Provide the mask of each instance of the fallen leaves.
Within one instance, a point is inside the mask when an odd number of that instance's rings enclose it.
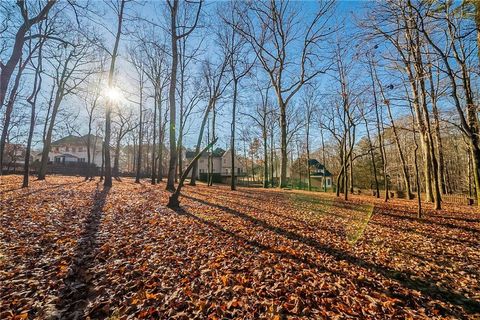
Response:
[[[81,178],[49,177],[47,182],[35,181],[28,190],[7,190],[21,179],[10,175],[0,187],[0,319],[87,318],[138,319],[209,319],[242,318],[297,319],[392,318],[413,319],[476,318],[480,317],[479,254],[480,215],[466,208],[448,208],[440,213],[428,214],[424,220],[417,220],[411,202],[395,200],[386,204],[358,195],[347,203],[325,194],[246,189],[231,191],[224,187],[186,187],[181,210],[174,212],[164,207],[168,197],[163,185],[135,184],[127,178],[106,192],[95,182],[84,182]],[[376,207],[371,218],[369,208]]]

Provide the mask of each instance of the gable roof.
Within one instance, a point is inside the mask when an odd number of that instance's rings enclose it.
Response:
[[[88,137],[88,133],[87,135],[81,136],[69,135],[65,137],[55,141],[51,143],[52,146],[65,145],[85,145],[87,141]],[[103,138],[91,134],[90,137],[92,143],[94,143],[96,138],[97,140],[98,141],[102,141]]]
[[[311,175],[312,177],[316,176],[323,177],[323,176],[328,177],[333,175],[327,170],[325,166],[315,159],[309,159],[308,162],[309,166],[313,167],[320,170],[323,170],[324,173],[312,173]]]
[[[210,153],[212,156],[213,157],[222,157],[225,153],[226,152],[224,149],[220,148],[217,148],[212,151],[214,152],[206,152],[200,157],[207,157]],[[196,153],[195,151],[191,150],[187,150],[185,154],[185,157],[188,159],[192,159],[195,157]]]

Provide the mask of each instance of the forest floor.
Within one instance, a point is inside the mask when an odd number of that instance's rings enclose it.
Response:
[[[152,186],[145,180],[141,185],[125,178],[106,191],[97,181],[84,182],[80,177],[47,177],[47,181],[33,181],[29,189],[20,189],[21,176],[4,176],[0,182],[0,319],[131,319],[146,318],[191,319],[258,318],[281,319],[393,319],[457,319],[462,318],[479,319],[480,313],[480,215],[475,208],[456,206],[437,212],[427,211],[424,219],[416,219],[415,201],[393,200],[386,203],[368,196],[355,196],[347,203],[330,194],[241,188],[231,192],[227,186],[186,186],[180,210],[174,211],[165,207],[168,196],[163,184]]]

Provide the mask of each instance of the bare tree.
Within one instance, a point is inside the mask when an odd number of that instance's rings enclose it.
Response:
[[[287,117],[286,110],[289,103],[303,85],[326,71],[328,67],[321,67],[316,62],[320,61],[319,48],[321,44],[331,32],[328,25],[334,7],[332,2],[320,1],[312,20],[306,25],[299,21],[300,15],[292,3],[272,0],[267,2],[250,2],[247,10],[239,6],[237,10],[241,19],[240,24],[236,27],[240,34],[249,42],[261,65],[266,72],[275,91],[280,114],[281,144],[281,163],[280,188],[286,187],[287,181]],[[295,46],[295,51],[291,50],[291,46]],[[300,53],[297,55],[291,54],[294,52]]]
[[[169,98],[170,122],[169,134],[170,150],[170,156],[167,183],[166,189],[173,192],[175,189],[174,185],[177,161],[176,125],[176,92],[177,80],[178,58],[178,41],[187,36],[194,31],[198,23],[203,1],[199,1],[194,21],[191,27],[186,28],[183,32],[179,34],[177,23],[179,7],[179,0],[167,0],[167,4],[170,12],[170,35],[171,41],[172,61],[170,77]]]
[[[51,1],[46,1],[44,5],[40,7],[37,15],[30,17],[30,13],[26,1],[17,1],[16,4],[17,5],[23,20],[15,35],[15,39],[10,56],[6,62],[0,61],[0,108],[3,106],[11,77],[17,65],[22,58],[23,48],[25,41],[29,38],[33,37],[34,35],[27,36],[27,34],[31,28],[33,26],[46,18],[51,9],[57,1],[55,0],[49,0]]]
[[[82,83],[92,74],[93,70],[91,67],[92,53],[89,43],[82,41],[85,39],[78,39],[70,44],[66,44],[59,51],[55,51],[49,61],[54,61],[53,67],[55,71],[53,76],[56,90],[51,107],[51,114],[49,118],[47,117],[45,121],[48,121],[47,131],[44,140],[40,167],[38,173],[38,180],[45,180],[49,153],[51,146],[51,141],[58,113],[62,102],[66,96],[73,94],[77,91]]]
[[[112,112],[111,107],[112,101],[107,101],[105,117],[105,124],[104,147],[105,174],[104,187],[112,187],[112,173],[110,151],[111,129],[111,116]],[[120,0],[119,6],[114,8],[116,12],[117,20],[117,29],[115,37],[114,47],[111,53],[111,60],[109,72],[108,77],[108,86],[109,90],[113,90],[115,69],[116,61],[118,55],[118,51],[120,39],[122,34],[122,26],[124,18],[124,12],[126,0]]]

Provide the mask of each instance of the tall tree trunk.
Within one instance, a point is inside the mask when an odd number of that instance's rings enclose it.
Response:
[[[3,166],[5,147],[9,130],[11,117],[17,95],[21,77],[24,69],[26,67],[26,63],[22,63],[21,57],[20,59],[19,67],[15,79],[13,87],[11,89],[8,102],[6,108],[5,112],[4,117],[3,127],[0,140],[0,176],[3,172]],[[0,107],[2,106],[0,103]]]
[[[140,87],[139,114],[139,130],[138,147],[138,151],[136,163],[136,177],[135,181],[136,183],[140,183],[141,173],[142,155],[143,133],[143,85],[141,85]]]
[[[308,110],[306,128],[306,147],[307,159],[306,163],[307,167],[307,175],[308,191],[311,191],[311,182],[310,163],[309,165],[310,157],[310,146],[309,142],[310,134],[310,128],[311,112],[312,111]]]
[[[43,71],[42,64],[42,56],[43,42],[39,45],[38,63],[35,69],[35,75],[32,93],[27,99],[27,101],[31,107],[31,112],[29,130],[25,155],[24,168],[22,188],[25,188],[29,186],[30,163],[31,149],[32,141],[34,132],[35,124],[36,108],[37,98],[42,86],[42,77],[41,75]],[[0,167],[2,162],[0,160]]]
[[[232,112],[231,135],[231,147],[230,145],[231,153],[231,184],[230,186],[231,190],[236,190],[236,183],[235,178],[236,174],[235,169],[235,156],[236,152],[235,147],[235,137],[236,113],[237,98],[238,90],[238,81],[234,73],[233,78],[233,91]]]
[[[111,101],[107,102],[106,110],[105,133],[105,147],[105,166],[104,170],[105,175],[104,186],[107,187],[112,187],[112,173],[110,151],[111,129],[111,116],[112,108]],[[123,14],[124,10],[125,0],[121,0],[119,13],[118,16],[118,23],[117,30],[114,47],[112,52],[112,56],[109,73],[108,82],[108,87],[112,88],[118,49],[122,30]]]
[[[157,126],[156,128],[157,116],[157,109],[160,98],[160,95],[157,88],[155,90],[154,114],[153,121],[153,127],[152,148],[152,152],[151,159],[152,163],[151,178],[151,184],[154,185],[156,184],[156,133]]]
[[[377,126],[377,132],[379,144],[381,159],[382,164],[383,168],[383,176],[385,192],[385,201],[388,201],[389,197],[388,190],[388,182],[386,166],[386,157],[383,139],[383,133],[382,131],[383,125],[380,121],[380,116],[378,111],[379,107],[376,92],[376,88],[374,74],[374,68],[371,61],[369,66],[373,92],[375,112],[376,116]]]
[[[177,20],[178,0],[173,0],[170,10],[171,45],[172,55],[172,61],[169,92],[170,115],[169,138],[169,142],[170,156],[168,173],[166,189],[173,192],[175,188],[174,184],[175,180],[177,160],[176,126],[176,98],[175,100],[177,78],[178,58],[177,28],[176,24]]]
[[[264,154],[263,179],[263,188],[268,188],[269,181],[268,177],[269,173],[268,168],[268,138],[266,124],[266,119],[264,116],[264,125],[262,129],[262,136],[263,142]]]
[[[51,142],[53,131],[54,126],[56,118],[60,104],[63,99],[63,88],[59,87],[55,97],[54,103],[49,124],[46,135],[42,152],[41,162],[38,174],[38,180],[44,180],[46,176],[48,157],[51,147]]]
[[[104,171],[105,165],[105,143],[103,140],[102,143],[101,158],[102,156],[101,165],[100,181],[104,181],[105,169]]]
[[[274,135],[273,124],[272,127],[270,131],[270,179],[271,187],[275,187],[274,178]]]
[[[447,180],[445,170],[443,148],[441,136],[440,131],[440,125],[439,114],[437,106],[437,97],[434,85],[433,78],[433,72],[430,63],[428,72],[429,74],[430,90],[430,94],[432,106],[432,111],[434,118],[434,134],[436,146],[438,157],[438,174],[440,181],[442,194],[447,194]]]
[[[164,132],[162,124],[162,101],[160,98],[158,106],[159,108],[158,112],[159,124],[159,134],[158,155],[158,166],[157,183],[163,181],[163,150],[164,136]]]
[[[284,189],[287,185],[287,128],[286,109],[286,105],[285,105],[280,92],[277,92],[279,106],[280,108],[280,116],[281,138],[281,149],[280,178],[279,187]]]
[[[120,150],[122,134],[122,130],[120,130],[117,140],[116,139],[114,158],[113,173],[113,177],[118,178],[119,174],[119,164]]]
[[[407,199],[411,199],[412,197],[410,181],[409,176],[408,168],[402,148],[401,149],[400,141],[396,126],[391,111],[390,104],[387,100],[386,106],[387,104],[387,109],[390,120],[392,126],[392,130],[394,134],[395,143],[397,148],[397,150],[401,163],[402,167],[402,171]]]
[[[380,199],[379,185],[378,181],[376,164],[374,151],[371,138],[368,124],[365,115],[363,115],[365,123],[366,130],[368,142],[369,142],[369,146],[372,164],[373,173],[375,184],[375,188],[376,192],[375,196]]]

